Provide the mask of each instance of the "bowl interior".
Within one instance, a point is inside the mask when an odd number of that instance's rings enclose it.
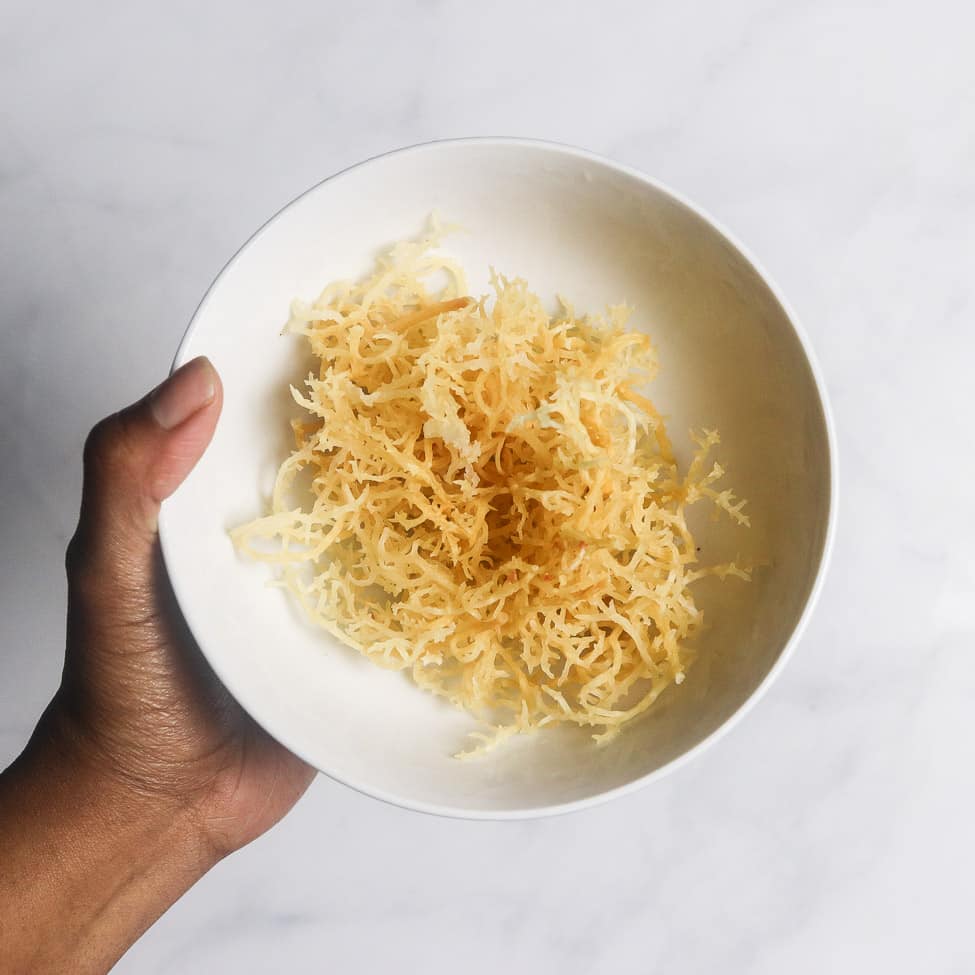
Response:
[[[319,768],[369,793],[418,808],[467,815],[525,815],[589,799],[642,779],[697,746],[731,717],[763,682],[789,641],[812,590],[823,556],[830,506],[830,457],[826,423],[814,376],[789,317],[763,279],[731,243],[693,210],[646,180],[583,153],[539,144],[478,141],[434,144],[372,160],[312,189],[267,224],[225,269],[198,310],[177,362],[206,353],[224,377],[225,407],[213,444],[191,477],[164,508],[161,529],[166,560],[181,607],[206,657],[233,694],[272,734]],[[636,307],[632,323],[653,336],[662,364],[652,394],[684,459],[690,454],[689,427],[718,427],[723,441],[716,455],[728,469],[727,483],[749,500],[750,530],[704,517],[698,526],[704,561],[740,558],[765,563],[751,583],[707,581],[696,590],[709,625],[699,642],[700,657],[683,684],[664,693],[656,709],[607,748],[597,749],[584,732],[552,732],[519,739],[474,762],[453,759],[475,722],[417,690],[404,675],[382,671],[305,623],[282,591],[265,587],[270,569],[238,560],[226,530],[263,512],[274,471],[288,450],[289,384],[303,379],[303,341],[279,335],[292,297],[313,297],[327,281],[367,271],[378,249],[419,232],[432,210],[466,228],[448,238],[444,247],[463,261],[475,292],[486,290],[489,267],[524,277],[543,298],[564,293],[581,311],[624,300]]]

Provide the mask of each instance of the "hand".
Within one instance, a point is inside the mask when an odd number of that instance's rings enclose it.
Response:
[[[85,447],[83,500],[78,528],[67,552],[68,610],[66,652],[62,683],[22,756],[0,776],[0,846],[5,850],[0,877],[0,972],[104,972],[161,913],[219,859],[262,834],[291,808],[309,784],[315,772],[268,736],[233,701],[206,665],[177,610],[161,559],[157,530],[159,506],[188,475],[213,436],[222,404],[221,382],[209,361],[201,357],[185,365],[145,399],[96,425]]]
[[[203,841],[217,858],[237,849],[263,833],[287,812],[308,786],[314,772],[265,733],[241,709],[212,674],[195,645],[176,606],[162,562],[157,533],[159,506],[188,475],[213,436],[222,403],[221,381],[209,361],[201,357],[188,364],[142,401],[96,425],[86,444],[81,520],[66,557],[69,586],[67,647],[64,674],[53,715],[76,746],[79,758],[138,797],[156,801],[193,820]]]

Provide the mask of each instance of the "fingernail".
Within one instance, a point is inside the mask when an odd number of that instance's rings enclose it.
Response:
[[[171,431],[214,400],[216,392],[215,372],[212,365],[206,357],[200,356],[182,366],[151,393],[149,399],[150,410],[155,420],[164,429]]]

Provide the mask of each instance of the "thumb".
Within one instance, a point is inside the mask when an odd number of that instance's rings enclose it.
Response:
[[[69,573],[82,568],[106,581],[124,582],[124,590],[133,591],[149,581],[160,505],[181,484],[203,454],[213,435],[222,403],[222,390],[218,374],[207,358],[201,356],[184,365],[142,400],[97,424],[86,441],[84,456],[84,479],[79,526],[68,552]]]

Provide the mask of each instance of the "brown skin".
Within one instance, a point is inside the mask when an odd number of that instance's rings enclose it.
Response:
[[[223,400],[219,377],[206,358],[190,362],[145,399],[96,425],[86,445],[81,517],[67,554],[68,589],[67,642],[62,683],[21,757],[0,776],[0,831],[3,867],[0,871],[0,973],[104,973],[159,916],[217,861],[261,835],[289,810],[309,785],[315,772],[264,733],[228,695],[204,662],[177,610],[161,558],[156,523],[160,505],[188,475],[212,438]]]

